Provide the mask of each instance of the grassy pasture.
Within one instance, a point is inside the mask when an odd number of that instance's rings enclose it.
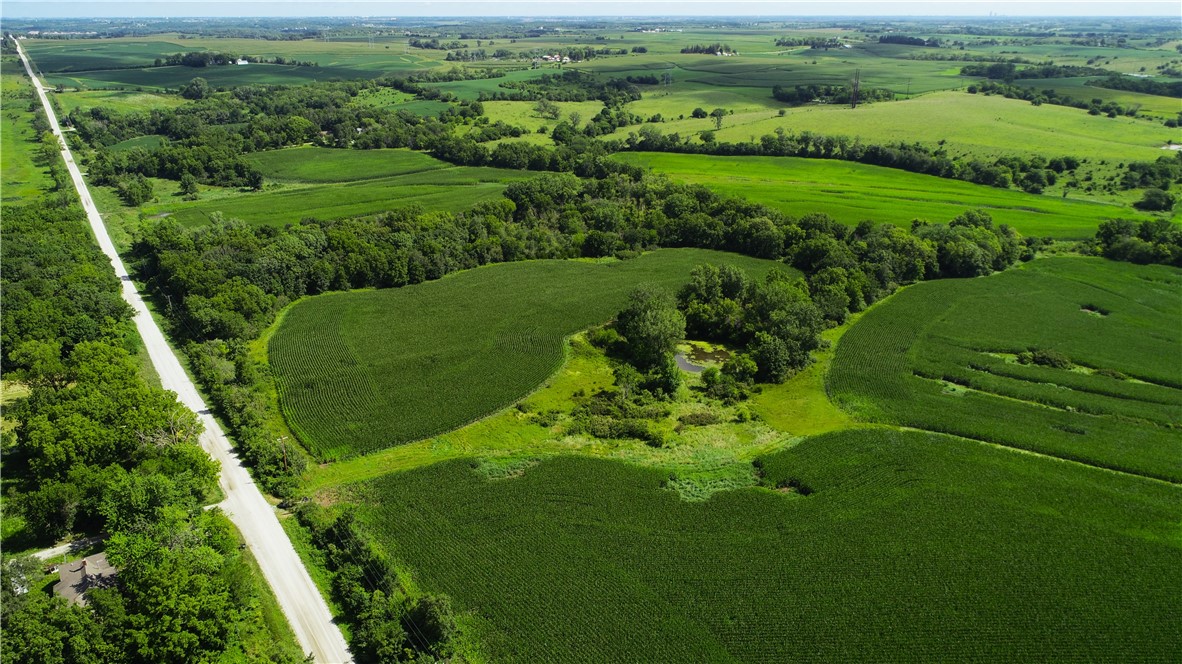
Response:
[[[1062,258],[1041,260],[987,278],[928,282],[910,287],[869,312],[841,338],[829,377],[829,390],[835,401],[858,419],[938,431],[1174,482],[1182,481],[1182,444],[1176,432],[1182,421],[1182,311],[1179,302],[1182,271],[1162,266],[1137,266],[1098,259]],[[1014,355],[1032,348],[1058,351],[1080,368],[1072,370],[1016,363]],[[1128,380],[1102,374],[1105,370],[1128,375]]]
[[[179,96],[130,91],[110,90],[88,90],[57,93],[54,97],[67,114],[77,108],[86,109],[97,107],[111,108],[119,112],[138,112],[161,108],[174,108],[187,101]]]
[[[705,502],[686,502],[666,488],[668,473],[617,462],[573,457],[551,459],[504,479],[489,479],[475,462],[459,460],[383,477],[351,491],[358,519],[392,557],[410,569],[421,589],[449,593],[488,661],[792,661],[803,656],[820,661],[882,661],[903,653],[929,661],[1153,658],[1172,649],[1178,610],[1173,591],[1182,581],[1182,552],[1175,534],[1179,488],[924,433],[854,430],[814,438],[763,460],[764,483],[772,488],[793,480],[813,490],[809,496],[754,487],[717,494]]]
[[[1105,103],[1112,101],[1127,107],[1140,105],[1140,115],[1150,115],[1165,118],[1175,118],[1182,109],[1182,100],[1173,98],[1127,91],[1114,90],[1093,86],[1084,85],[1086,81],[1093,80],[1098,77],[1074,77],[1072,78],[1042,79],[1025,79],[1018,81],[1019,84],[1040,89],[1052,89],[1059,93],[1068,95],[1076,99],[1087,101],[1094,99],[1100,99]]]
[[[38,146],[39,138],[31,125],[34,114],[27,110],[35,92],[27,78],[22,75],[18,59],[5,56],[0,67],[0,99],[2,106],[0,117],[0,163],[2,174],[0,181],[0,197],[4,202],[18,203],[38,196],[54,186],[45,169],[34,162],[33,155]]]
[[[561,102],[556,104],[561,110],[560,120],[552,120],[534,113],[534,102],[518,101],[489,101],[483,103],[485,114],[492,122],[501,121],[511,125],[522,127],[535,132],[541,127],[551,128],[560,121],[569,117],[571,113],[578,112],[584,122],[589,120],[604,108],[603,103],[598,101],[580,102]],[[553,144],[546,135],[548,143]]]
[[[736,264],[758,277],[779,263],[702,250],[662,250],[625,262],[537,261],[493,265],[459,273],[440,280],[398,289],[328,294],[301,301],[288,310],[268,344],[284,416],[302,441],[320,458],[338,458],[403,444],[447,431],[495,411],[523,397],[549,377],[563,360],[565,336],[608,320],[624,305],[628,293],[640,282],[654,282],[674,290],[687,281],[691,268],[704,262]]]
[[[1100,222],[1113,217],[1145,217],[1125,206],[1067,199],[1049,195],[1035,195],[1015,190],[1005,190],[959,181],[851,162],[785,157],[728,157],[638,152],[616,154],[616,159],[664,173],[677,180],[706,185],[721,193],[744,197],[797,217],[812,212],[826,212],[843,223],[854,224],[866,219],[907,227],[914,218],[944,222],[971,208],[987,210],[997,223],[1008,223],[1024,234],[1069,239],[1092,238]]]

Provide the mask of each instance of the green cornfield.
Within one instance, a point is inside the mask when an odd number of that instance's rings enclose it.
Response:
[[[313,453],[323,459],[340,458],[425,438],[456,428],[508,405],[538,387],[563,361],[564,337],[590,326],[607,322],[625,303],[629,291],[644,281],[675,290],[688,280],[691,269],[701,263],[735,264],[757,278],[781,264],[727,253],[692,249],[665,249],[632,260],[603,263],[576,261],[537,261],[493,265],[452,275],[440,280],[398,289],[327,294],[296,303],[286,314],[269,343],[270,362],[277,381],[281,407],[290,426]]]
[[[986,278],[929,282],[910,287],[867,313],[841,338],[827,382],[834,401],[860,419],[952,434],[1173,482],[1182,481],[1182,275],[1177,269],[1081,258],[1045,259]],[[1054,351],[1072,361],[1069,368],[1017,363],[1017,354],[1035,349]]]
[[[686,502],[664,486],[669,474],[614,461],[567,456],[545,461],[515,478],[489,480],[463,459],[384,477],[359,487],[359,519],[393,558],[412,569],[421,588],[449,593],[487,661],[509,662],[1058,661],[1098,660],[1165,661],[1176,650],[1182,559],[1176,528],[1179,487],[933,434],[869,429],[821,435],[762,461],[765,486],[722,492],[703,502]]]

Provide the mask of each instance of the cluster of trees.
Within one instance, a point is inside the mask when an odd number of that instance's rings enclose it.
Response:
[[[1131,91],[1140,93],[1178,98],[1182,98],[1182,81],[1159,82],[1151,79],[1111,74],[1106,78],[1089,80],[1086,84],[1091,86],[1116,90]]]
[[[468,44],[455,40],[448,42],[442,42],[437,38],[425,39],[415,38],[411,37],[408,41],[409,46],[421,49],[430,50],[449,50],[453,51],[470,48]]]
[[[736,53],[729,44],[721,43],[713,43],[711,44],[699,44],[683,47],[679,52],[683,54],[706,54],[713,55],[717,53]]]
[[[1061,78],[1106,75],[1111,74],[1108,70],[1087,66],[1069,66],[1049,64],[1044,64],[1017,69],[1012,61],[1002,63],[965,65],[960,71],[960,75],[965,76],[984,77],[995,80],[1002,80],[1008,83],[1016,79],[1038,79]]]
[[[197,100],[204,99],[213,94],[213,90],[206,79],[199,77],[195,77],[186,85],[180,90],[180,94],[183,98],[191,100]]]
[[[623,48],[599,47],[589,46],[576,46],[548,47],[519,52],[517,57],[534,61],[535,67],[545,56],[555,56],[560,59],[567,58],[572,62],[579,62],[594,59],[598,57],[627,55],[629,51]]]
[[[903,35],[891,34],[889,35],[881,35],[878,39],[878,43],[883,44],[898,44],[911,46],[928,47],[939,47],[943,44],[939,38],[930,38],[926,39],[918,37],[914,37]]]
[[[842,322],[851,311],[859,311],[902,285],[927,278],[976,276],[1004,268],[1020,258],[1030,258],[1032,247],[1006,226],[995,227],[986,213],[969,211],[943,226],[917,221],[911,233],[896,227],[866,222],[852,230],[823,215],[810,215],[787,224],[769,217],[746,218],[727,233],[731,238],[725,248],[784,260],[807,275],[797,280],[775,270],[762,281],[751,280],[740,268],[699,265],[676,297],[650,285],[637,289],[615,323],[614,331],[597,331],[590,339],[627,363],[615,368],[616,382],[625,400],[639,390],[656,398],[675,393],[681,378],[673,356],[677,342],[686,337],[725,343],[738,351],[719,370],[709,370],[702,375],[706,394],[728,402],[743,399],[754,382],[779,383],[808,365],[825,326]],[[611,417],[586,419],[581,425],[592,435],[639,438],[658,445],[661,441],[632,409],[605,411],[599,403],[585,415]]]
[[[839,39],[831,37],[822,38],[818,37],[805,38],[803,37],[784,37],[776,39],[775,45],[781,47],[785,47],[808,46],[813,49],[822,49],[827,50],[831,48],[842,48],[844,45]]]
[[[614,368],[615,379],[625,396],[629,396],[638,388],[658,396],[673,396],[681,382],[680,371],[674,358],[676,346],[686,335],[686,319],[671,294],[659,287],[651,285],[641,285],[630,294],[628,306],[617,314],[614,329],[621,337],[613,344],[627,360]],[[603,437],[636,437],[634,433],[625,436],[610,431],[604,436],[592,430],[593,435]],[[652,442],[659,442],[652,435],[641,435]],[[617,416],[617,420],[635,419]]]
[[[616,106],[639,100],[641,96],[640,90],[627,80],[614,78],[603,82],[592,75],[576,70],[566,70],[560,73],[548,74],[525,81],[508,81],[499,85],[508,92],[481,95],[480,100],[538,101],[544,99],[554,102],[563,101],[572,101],[576,102],[596,100],[601,101],[610,106]]]
[[[777,85],[773,88],[772,95],[777,100],[792,105],[798,105],[815,102],[844,104],[852,101],[852,88],[842,85],[826,85],[812,84],[810,85],[798,85],[791,88]],[[894,99],[894,92],[884,88],[860,88],[858,92],[858,102],[890,101]]]
[[[772,271],[763,281],[753,281],[740,269],[729,266],[717,267],[705,265],[693,269],[690,282],[678,293],[678,306],[685,316],[687,333],[693,338],[722,342],[742,351],[732,356],[724,366],[720,375],[705,376],[708,391],[725,395],[736,394],[736,386],[746,386],[753,382],[780,383],[810,362],[810,352],[821,345],[820,332],[825,328],[825,320],[804,279],[790,279],[784,271]]]
[[[976,85],[969,85],[966,91],[970,94],[982,93],[988,95],[999,94],[1008,98],[1030,101],[1034,105],[1049,104],[1066,106],[1086,110],[1092,115],[1105,114],[1112,119],[1120,115],[1135,116],[1140,108],[1140,103],[1125,107],[1113,101],[1105,102],[1097,97],[1087,101],[1076,99],[1068,95],[1058,93],[1053,89],[1039,89],[1002,83],[986,82]]]
[[[89,174],[94,184],[115,187],[128,205],[138,205],[152,199],[152,188],[147,176],[180,181],[188,177],[202,183],[223,186],[261,188],[263,180],[260,170],[245,159],[231,141],[219,142],[211,139],[207,144],[197,141],[164,145],[155,149],[135,148],[125,151],[98,150],[89,161]]]
[[[983,62],[1008,62],[1018,64],[1035,64],[1031,60],[1018,56],[1009,56],[985,53],[977,54],[964,52],[962,49],[952,53],[936,52],[918,52],[906,54],[908,59],[928,61]]]
[[[1160,157],[1152,162],[1131,162],[1127,164],[1120,180],[1123,189],[1150,188],[1168,190],[1176,183],[1182,183],[1182,152],[1176,152],[1172,155]]]
[[[312,61],[300,61],[279,56],[272,58],[266,58],[211,51],[191,51],[193,52],[171,54],[154,60],[153,66],[184,66],[198,68],[236,64],[239,59],[252,63],[265,63],[284,64],[311,67],[319,65]]]
[[[502,48],[494,51],[490,54],[486,49],[466,49],[448,52],[445,57],[445,61],[454,62],[469,62],[482,61],[490,59],[511,59],[514,55],[511,51]]]
[[[1182,267],[1182,230],[1175,224],[1166,220],[1148,220],[1139,222],[1123,219],[1102,222],[1095,237],[1095,251],[1106,258],[1143,264],[1157,263]]]
[[[638,85],[658,85],[664,82],[661,77],[654,75],[639,75],[635,76],[629,75],[625,79],[627,82]]]
[[[104,256],[94,246],[77,201],[46,197],[25,206],[4,206],[5,240],[2,275],[5,298],[0,355],[6,380],[20,380],[32,390],[28,397],[5,406],[5,418],[17,426],[3,434],[6,519],[23,518],[26,544],[47,543],[72,533],[107,533],[107,559],[120,571],[113,586],[89,590],[87,607],[75,606],[46,592],[41,560],[6,556],[0,566],[0,658],[14,662],[105,662],[211,661],[248,650],[260,660],[297,663],[301,659],[265,635],[257,606],[259,588],[227,519],[219,511],[201,509],[215,495],[218,466],[198,445],[199,421],[172,394],[145,384],[128,349],[137,345],[129,309],[120,298],[121,288]]]

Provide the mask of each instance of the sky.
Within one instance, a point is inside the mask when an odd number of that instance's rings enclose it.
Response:
[[[112,0],[41,0],[36,2],[0,0],[0,15],[7,17],[67,18],[98,17],[299,16],[515,16],[753,16],[956,16],[960,17],[1005,16],[1161,16],[1182,19],[1180,1],[1140,0],[1119,1],[1103,0],[897,0],[828,0],[824,1],[742,0],[415,0],[403,3],[378,0],[231,0],[131,2]]]

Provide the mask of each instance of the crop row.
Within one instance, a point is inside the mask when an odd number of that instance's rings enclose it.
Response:
[[[1026,268],[976,280],[929,282],[910,287],[865,315],[840,341],[829,377],[829,388],[836,401],[861,419],[942,432],[1039,452],[1103,467],[1173,481],[1181,481],[1178,393],[1171,387],[1182,375],[1177,349],[1182,343],[1182,313],[1131,291],[1152,268],[1073,259],[1042,260]],[[1050,348],[1087,366],[1107,368],[1160,381],[1160,385],[1128,384],[1105,376],[1075,374],[1059,369],[1064,385],[1050,383],[1057,375],[1049,370],[1019,368],[969,348],[985,348],[1013,353],[1032,348]],[[1108,315],[1100,318],[1080,311],[1081,302],[1099,301]],[[943,381],[969,387],[970,391],[945,389]]]
[[[413,569],[423,588],[450,593],[459,610],[480,617],[482,643],[494,661],[882,661],[902,654],[932,661],[1147,658],[1169,651],[1176,608],[1170,589],[1182,581],[1178,543],[1171,535],[1178,489],[928,434],[862,430],[820,437],[762,461],[769,488],[797,478],[815,490],[806,498],[753,488],[717,494],[707,502],[686,502],[661,487],[666,473],[609,461],[564,456],[544,462],[514,479],[487,481],[462,459],[376,480],[368,485],[360,520],[389,553]]]

